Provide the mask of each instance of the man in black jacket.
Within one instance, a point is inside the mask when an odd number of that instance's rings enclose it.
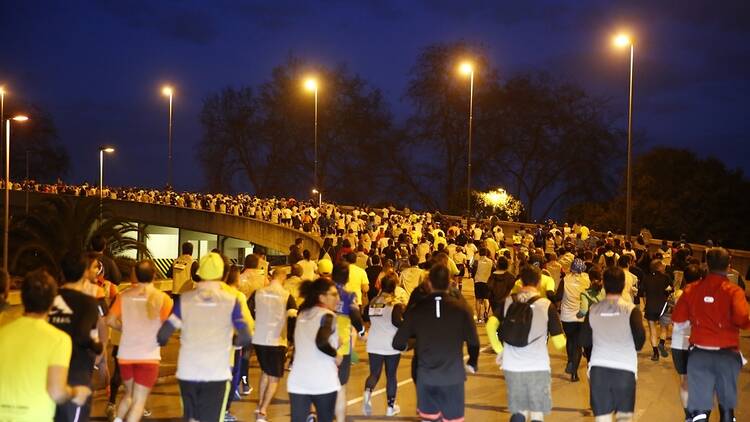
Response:
[[[409,338],[416,338],[417,374],[417,405],[420,417],[429,421],[462,419],[464,415],[464,384],[466,377],[466,371],[476,372],[479,349],[479,341],[472,314],[466,303],[448,294],[450,282],[450,273],[447,267],[438,264],[432,267],[429,274],[429,281],[432,293],[417,304],[408,314],[393,339],[393,348],[400,350],[406,350]],[[467,343],[469,355],[467,366],[463,364],[463,342]]]

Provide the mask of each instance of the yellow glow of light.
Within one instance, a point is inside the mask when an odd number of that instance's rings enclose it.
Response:
[[[312,192],[313,194],[317,194],[320,192],[316,189],[313,189]]]
[[[109,147],[102,148],[102,151],[108,153],[112,153],[116,150],[114,148],[110,147]]]
[[[162,94],[166,96],[172,96],[173,94],[173,88],[170,86],[164,86],[162,89]]]
[[[312,92],[317,91],[318,87],[317,79],[313,78],[308,78],[304,81],[304,85],[305,89]]]
[[[12,118],[12,120],[19,122],[24,122],[29,120],[29,118],[27,116],[23,115],[17,115]]]
[[[508,200],[508,193],[501,189],[496,190],[484,193],[482,195],[483,202],[490,206],[497,207],[502,206],[506,204]]]
[[[0,95],[4,95],[5,93],[5,88],[4,86],[0,86]]]
[[[631,45],[631,41],[630,37],[626,34],[619,34],[613,38],[613,43],[616,47],[620,47],[620,48],[629,46]]]
[[[470,75],[474,70],[473,64],[471,62],[465,61],[467,62],[462,62],[459,67],[459,71],[463,74],[466,75]]]

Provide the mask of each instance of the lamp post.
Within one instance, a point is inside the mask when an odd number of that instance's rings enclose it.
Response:
[[[471,177],[472,155],[472,137],[473,115],[473,104],[474,82],[474,65],[470,62],[463,62],[459,67],[459,71],[470,78],[469,114],[468,123],[468,141],[467,164],[467,205],[466,209],[467,213],[467,225],[470,220],[471,214]]]
[[[172,188],[172,143],[173,121],[173,99],[174,91],[172,87],[167,85],[162,88],[162,94],[169,98],[168,128],[168,161],[167,180],[167,184],[168,188]]]
[[[7,273],[8,269],[9,227],[9,221],[10,217],[9,212],[10,172],[10,135],[11,121],[24,122],[28,120],[28,117],[23,115],[18,115],[5,120],[5,135],[6,140],[5,149],[5,184],[4,207],[3,247],[3,268]]]
[[[312,192],[312,194],[317,194],[318,196],[318,206],[322,205],[322,193],[317,189],[313,189]]]
[[[99,221],[100,227],[102,221],[103,199],[103,171],[104,153],[112,153],[116,150],[111,147],[100,147],[99,150]]]
[[[4,125],[1,123],[5,121],[4,118],[4,103],[6,91],[4,86],[0,86],[0,139],[2,139],[3,129],[4,131]],[[2,154],[2,148],[0,148],[0,157]]]
[[[307,91],[313,92],[314,96],[314,160],[313,185],[317,188],[313,189],[316,190],[319,185],[318,174],[318,81],[314,78],[309,78],[304,81],[304,86]]]
[[[625,34],[619,34],[614,39],[614,46],[621,48],[625,48],[629,46],[630,50],[629,85],[628,116],[628,131],[627,154],[626,189],[626,224],[625,229],[626,239],[630,240],[631,236],[632,222],[632,121],[633,107],[634,63],[634,44],[629,36]]]

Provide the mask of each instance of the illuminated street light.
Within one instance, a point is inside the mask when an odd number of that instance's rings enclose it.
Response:
[[[304,88],[314,94],[314,161],[313,182],[313,186],[319,186],[318,173],[318,87],[319,89],[317,79],[310,77],[304,80]]]
[[[162,95],[169,97],[168,130],[168,157],[167,186],[169,190],[172,186],[172,143],[173,121],[173,102],[174,90],[171,86],[167,85],[162,88]]]
[[[630,240],[632,225],[632,142],[632,126],[633,104],[634,63],[634,44],[631,38],[626,34],[621,33],[614,37],[613,42],[616,47],[623,48],[630,47],[629,89],[628,112],[628,131],[627,154],[626,189],[626,218],[625,231],[626,239]]]
[[[5,135],[6,140],[5,151],[5,191],[4,212],[3,243],[3,268],[7,274],[8,268],[9,229],[9,208],[10,174],[10,135],[11,121],[20,122],[24,122],[30,119],[24,115],[17,115],[5,120]]]
[[[116,150],[111,147],[100,147],[99,150],[99,195],[99,223],[101,226],[102,216],[102,211],[103,189],[103,171],[104,153],[112,153]]]
[[[319,190],[315,189],[313,189],[312,192],[313,195],[317,194],[318,196],[318,204],[319,206],[322,205],[322,194]]]
[[[469,77],[470,79],[470,94],[469,109],[468,132],[468,142],[467,165],[467,205],[466,209],[467,217],[467,224],[469,223],[471,215],[471,172],[472,158],[471,154],[472,150],[472,136],[473,114],[473,103],[474,81],[474,67],[472,63],[468,61],[464,61],[459,66],[459,72]]]

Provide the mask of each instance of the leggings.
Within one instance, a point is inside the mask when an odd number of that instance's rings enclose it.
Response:
[[[301,394],[289,393],[289,397],[291,410],[291,422],[305,422],[310,412],[310,405],[314,404],[317,414],[317,418],[318,422],[333,422],[335,414],[335,408],[337,396],[337,391],[331,393],[316,395]]]
[[[122,383],[119,364],[117,357],[119,346],[115,345],[112,350],[112,355],[114,362],[114,370],[111,377],[110,381],[109,392],[109,403],[115,404],[119,387]]]
[[[229,411],[231,405],[234,400],[237,393],[241,378],[242,364],[242,350],[241,349],[237,350],[234,350],[234,365],[232,368],[232,376],[229,393],[227,400],[226,407],[226,411]]]
[[[566,344],[567,359],[569,363],[572,363],[573,369],[572,367],[573,372],[577,372],[580,364],[582,352],[581,346],[579,344],[579,333],[583,324],[582,322],[562,322],[563,330],[566,336],[567,343]]]
[[[401,356],[400,354],[390,355],[384,355],[369,353],[368,355],[370,370],[370,374],[366,381],[365,388],[372,391],[379,381],[383,365],[385,365],[387,398],[389,402],[396,397],[397,387],[397,370]]]

